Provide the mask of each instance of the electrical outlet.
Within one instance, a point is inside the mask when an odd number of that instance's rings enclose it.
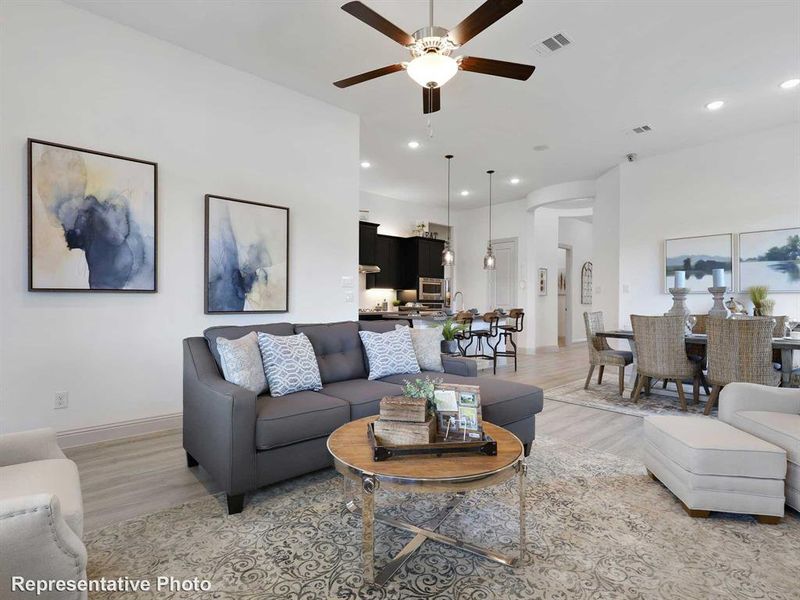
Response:
[[[354,301],[354,293],[351,291],[346,291],[344,294],[344,301],[347,303],[353,303]]]
[[[55,393],[54,404],[54,409],[64,409],[68,408],[69,404],[69,399],[68,392],[63,391]]]

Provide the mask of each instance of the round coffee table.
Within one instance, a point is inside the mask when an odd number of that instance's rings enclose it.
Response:
[[[327,446],[334,460],[336,470],[344,476],[345,503],[349,511],[362,514],[362,554],[364,577],[368,582],[383,585],[427,539],[450,545],[505,565],[515,566],[522,562],[525,542],[525,486],[526,466],[524,462],[523,445],[510,431],[483,421],[484,431],[497,442],[497,456],[486,456],[477,454],[396,458],[378,462],[373,461],[373,453],[367,437],[368,424],[379,417],[374,416],[360,419],[341,426],[328,437]],[[505,482],[515,476],[519,477],[519,541],[518,556],[512,557],[444,535],[435,531],[462,501],[467,491],[482,489]],[[441,514],[430,520],[431,528],[427,529],[391,518],[377,517],[378,521],[399,529],[414,533],[415,537],[375,576],[374,551],[375,494],[380,488],[427,493],[455,493],[456,497]],[[360,510],[354,499],[351,485],[354,480],[360,484],[362,502]]]

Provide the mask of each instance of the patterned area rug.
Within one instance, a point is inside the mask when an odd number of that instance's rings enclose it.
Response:
[[[692,404],[692,386],[684,386],[687,403],[687,412],[680,411],[680,403],[674,383],[670,383],[667,389],[662,389],[661,382],[653,386],[649,397],[641,394],[637,404],[630,399],[631,391],[627,381],[624,397],[619,395],[616,377],[612,377],[613,381],[606,380],[599,386],[594,377],[588,390],[584,390],[585,378],[545,391],[545,398],[562,402],[587,406],[604,410],[637,416],[664,414],[683,414],[703,415],[707,398],[701,388],[699,403]],[[716,406],[711,413],[716,416]]]
[[[528,536],[525,565],[516,569],[489,562],[453,548],[427,541],[383,589],[363,585],[360,564],[360,519],[342,509],[341,478],[330,469],[265,489],[249,497],[243,514],[225,517],[222,497],[212,497],[88,533],[89,577],[197,577],[211,581],[212,592],[161,594],[160,598],[277,599],[545,599],[593,600],[612,599],[754,599],[797,600],[797,573],[800,568],[800,517],[791,511],[779,526],[759,525],[752,517],[714,516],[709,519],[690,519],[667,489],[649,478],[641,465],[618,457],[579,448],[551,439],[538,439],[528,462]],[[491,548],[513,552],[517,538],[516,482],[475,493],[443,524],[442,531]],[[412,496],[380,491],[378,508],[417,522],[430,518],[448,499],[437,495]],[[379,524],[376,531],[376,555],[381,566],[410,539],[409,535]],[[92,599],[154,597],[95,593]]]

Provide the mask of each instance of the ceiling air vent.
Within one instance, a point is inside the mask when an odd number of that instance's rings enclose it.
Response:
[[[562,33],[558,33],[550,37],[539,42],[533,46],[534,50],[539,54],[543,56],[547,56],[571,44],[571,40]]]
[[[641,126],[635,127],[631,130],[635,133],[639,134],[646,133],[652,131],[652,130],[651,126],[647,125],[643,125]]]

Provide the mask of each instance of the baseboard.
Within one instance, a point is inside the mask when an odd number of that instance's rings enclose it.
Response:
[[[182,412],[130,420],[113,423],[66,430],[57,433],[58,443],[63,448],[69,448],[102,442],[117,440],[172,429],[178,429],[182,427]]]

